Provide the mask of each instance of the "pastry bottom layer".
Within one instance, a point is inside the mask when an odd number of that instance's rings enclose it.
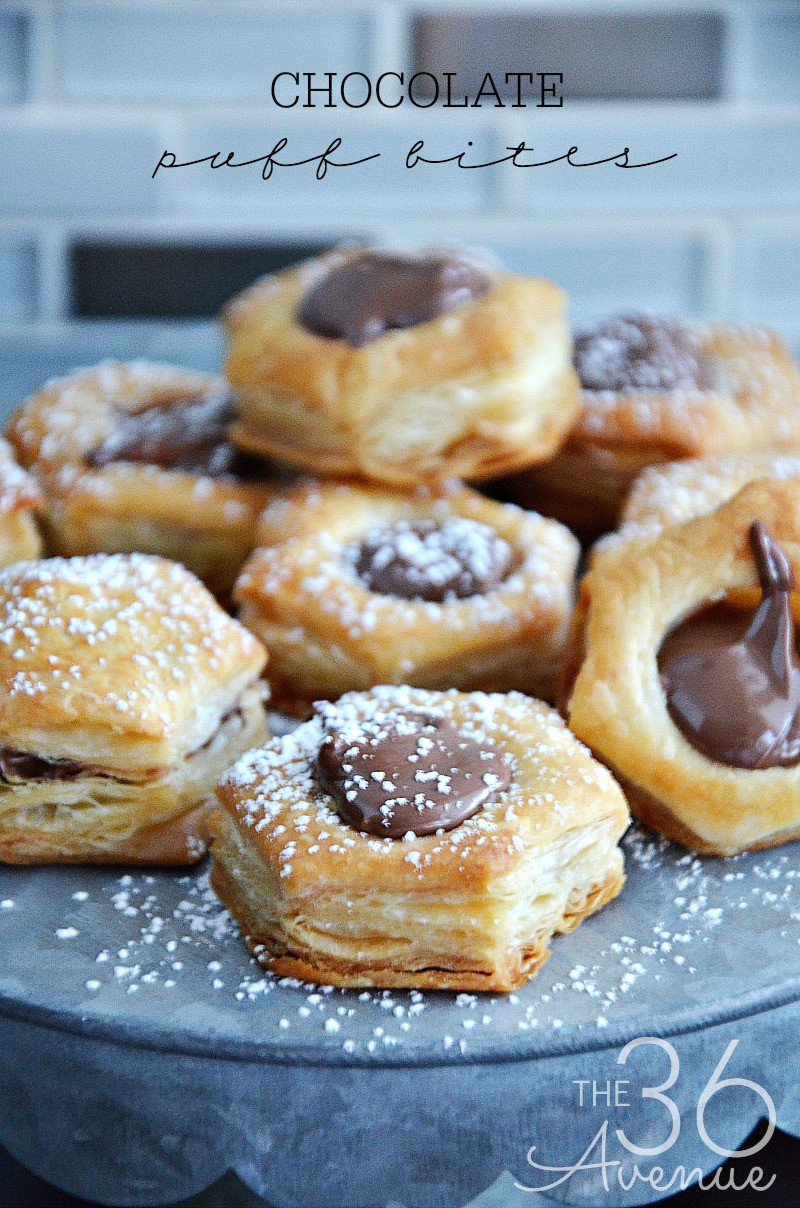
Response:
[[[148,780],[130,781],[92,771],[67,780],[24,780],[0,784],[0,863],[23,864],[121,863],[160,866],[176,866],[196,863],[207,851],[206,819],[215,781],[242,753],[264,741],[267,733],[260,686],[252,686],[241,696],[238,709],[231,713],[208,743],[173,767]]]
[[[245,511],[238,525],[222,532],[214,522],[205,523],[206,517],[202,506],[195,502],[194,512],[189,507],[181,518],[157,515],[152,499],[138,498],[135,503],[121,494],[116,510],[94,496],[84,497],[75,490],[66,499],[50,498],[44,522],[48,546],[53,552],[66,557],[99,553],[143,552],[161,556],[182,563],[203,581],[217,597],[227,599],[244,562],[252,550],[255,539],[253,520]],[[148,503],[154,514],[147,515]]]
[[[42,556],[42,543],[36,522],[31,512],[22,509],[4,515],[0,514],[0,567],[21,561],[34,560]]]
[[[424,893],[381,901],[379,885],[362,898],[346,889],[337,897],[323,893],[310,900],[283,899],[279,886],[254,845],[225,811],[216,811],[211,820],[213,865],[210,883],[241,928],[248,946],[263,967],[277,974],[335,986],[355,988],[405,988],[508,992],[521,986],[547,961],[552,934],[568,932],[619,894],[624,881],[622,855],[616,844],[619,827],[611,820],[567,837],[522,864],[514,886],[497,886],[497,908],[507,916],[489,920],[488,889],[477,902],[466,890],[460,897],[457,888],[447,900]]]
[[[795,826],[774,832],[743,848],[715,843],[703,837],[680,820],[674,812],[665,803],[614,770],[615,777],[622,787],[634,815],[646,826],[662,834],[697,854],[727,857],[739,854],[743,851],[758,851],[773,848],[800,839],[800,822]]]
[[[645,467],[668,460],[669,452],[657,448],[616,450],[599,446],[583,448],[567,445],[545,464],[517,473],[500,484],[500,494],[521,506],[555,518],[587,540],[617,526],[622,506],[634,481]]]

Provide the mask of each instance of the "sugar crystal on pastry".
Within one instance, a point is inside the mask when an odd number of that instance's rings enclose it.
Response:
[[[574,358],[583,389],[594,391],[615,391],[627,389],[693,389],[702,385],[704,374],[703,367],[689,330],[674,322],[650,316],[642,315],[610,319],[576,335]]]
[[[489,526],[467,518],[449,517],[438,523],[434,520],[402,521],[390,526],[379,526],[368,531],[353,552],[356,574],[372,591],[409,599],[421,599],[442,603],[449,598],[469,598],[497,587],[508,575],[515,563],[513,548]]]
[[[631,538],[660,530],[668,525],[710,512],[733,496],[749,482],[762,478],[781,480],[800,478],[800,457],[761,453],[743,453],[670,462],[648,467],[635,480],[622,509],[620,528],[601,539],[596,548],[605,548]]]
[[[620,890],[622,866],[616,843],[628,820],[623,797],[610,775],[589,756],[551,709],[520,694],[442,693],[402,687],[385,687],[345,696],[290,734],[246,755],[223,777],[217,791],[224,808],[214,815],[214,885],[239,922],[260,962],[275,971],[341,985],[424,986],[465,989],[508,989],[523,982],[544,960],[552,932],[567,929]],[[405,724],[412,713],[439,719],[458,732],[467,749],[482,748],[493,780],[478,811],[448,830],[393,838],[365,833],[346,822],[317,774],[317,759],[332,727],[347,739]],[[496,752],[506,768],[499,784],[494,781]]]
[[[19,563],[0,572],[0,759],[0,858],[14,862],[132,861],[182,863],[202,855],[201,808],[215,776],[265,730],[258,676],[266,658],[260,643],[223,612],[199,581],[181,566],[147,555],[98,555],[91,557]]]

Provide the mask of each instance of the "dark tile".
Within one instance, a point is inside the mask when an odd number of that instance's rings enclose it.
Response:
[[[232,295],[261,275],[276,271],[323,249],[319,244],[272,244],[221,246],[151,245],[136,243],[84,243],[73,246],[71,260],[71,315],[83,318],[176,318],[213,316]]]
[[[458,72],[452,96],[475,95],[486,72],[490,70],[499,89],[507,71],[533,71],[534,83],[528,86],[528,96],[537,94],[536,72],[563,72],[564,101],[570,98],[709,98],[718,96],[721,89],[724,30],[723,18],[717,13],[659,11],[644,13],[535,13],[484,15],[453,10],[418,17],[414,24],[414,69],[440,75],[444,72]],[[511,97],[510,85],[502,88]]]

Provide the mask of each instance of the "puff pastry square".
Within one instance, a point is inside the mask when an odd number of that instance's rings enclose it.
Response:
[[[705,366],[705,380],[698,388],[660,389],[582,390],[582,411],[564,446],[549,463],[518,475],[505,489],[508,496],[523,506],[532,507],[559,518],[586,537],[616,527],[622,505],[636,477],[650,465],[678,459],[742,453],[791,453],[800,449],[800,368],[779,336],[763,328],[732,325],[687,325],[684,330]]]
[[[266,656],[259,642],[224,612],[199,581],[181,566],[147,554],[99,556],[20,563],[0,571],[0,860],[13,863],[117,862],[175,864],[191,863],[203,855],[205,803],[218,776],[266,733],[259,676]]]
[[[92,456],[107,446],[131,417],[214,400],[229,395],[229,387],[220,377],[155,363],[109,361],[50,382],[14,411],[6,431],[23,465],[33,472],[44,490],[46,539],[51,552],[67,556],[106,552],[147,552],[182,561],[219,596],[225,598],[252,547],[257,517],[274,492],[276,478],[284,486],[287,478],[274,467],[249,465],[246,479],[233,472],[214,474],[123,459],[96,464]]]
[[[262,514],[258,532],[259,548],[245,566],[234,593],[243,623],[261,638],[270,650],[270,681],[275,701],[301,715],[311,701],[383,683],[490,691],[514,689],[545,697],[554,695],[572,605],[579,546],[572,534],[558,523],[490,500],[459,484],[407,494],[366,487],[311,482],[279,496]],[[516,563],[507,577],[487,592],[441,602],[402,598],[372,590],[358,575],[354,560],[361,542],[384,526],[421,522],[443,525],[454,520],[469,521],[498,536],[510,546]]]
[[[324,733],[319,716],[246,756],[224,776],[216,792],[224,808],[212,815],[213,886],[239,923],[251,949],[265,969],[333,985],[508,991],[522,985],[545,961],[552,934],[569,930],[620,892],[624,867],[617,843],[629,820],[623,795],[607,771],[596,763],[548,706],[517,694],[489,695],[386,687],[348,696],[333,707],[345,721],[382,718],[400,709],[442,715],[468,736],[493,743],[512,764],[510,787],[450,832],[393,839],[367,835],[342,822],[312,770]]]
[[[552,282],[500,272],[487,294],[437,318],[400,330],[391,330],[361,347],[317,335],[298,323],[297,312],[302,298],[325,274],[359,253],[357,248],[329,254],[256,283],[229,304],[223,316],[231,339],[226,372],[239,398],[239,419],[232,429],[232,439],[245,450],[280,459],[318,475],[365,478],[404,487],[452,476],[483,479],[546,459],[559,447],[578,413],[579,385],[571,363],[571,340],[565,318],[566,296]]]
[[[42,545],[36,517],[43,510],[43,496],[34,478],[16,463],[12,446],[0,437],[0,567],[16,562],[41,557]]]
[[[724,855],[773,846],[800,836],[800,765],[756,768],[731,767],[709,758],[687,740],[671,718],[657,660],[664,639],[678,624],[707,604],[723,601],[752,613],[761,597],[749,539],[750,525],[761,520],[790,562],[795,578],[800,581],[800,481],[759,480],[744,487],[737,495],[712,512],[598,552],[582,583],[565,666],[564,701],[570,727],[619,777],[634,811],[644,822],[698,852]],[[800,612],[796,590],[791,598],[795,622]]]

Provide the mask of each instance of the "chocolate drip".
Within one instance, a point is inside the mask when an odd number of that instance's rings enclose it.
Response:
[[[316,762],[316,774],[320,784],[333,798],[341,818],[358,830],[383,837],[400,838],[410,832],[420,836],[453,829],[510,785],[511,771],[501,752],[490,743],[479,743],[463,734],[447,719],[422,713],[399,712],[379,721],[364,721],[355,729],[349,724],[338,731],[330,720]]]
[[[630,389],[666,390],[699,388],[705,384],[706,371],[686,329],[671,321],[649,316],[625,316],[609,319],[575,337],[574,363],[584,389],[594,391],[624,391]]]
[[[25,780],[45,780],[49,781],[74,779],[87,770],[86,766],[78,761],[66,759],[49,759],[36,755],[8,748],[0,748],[0,778],[6,782]]]
[[[333,339],[342,339],[355,348],[367,344],[388,330],[412,327],[443,315],[485,294],[493,283],[493,274],[487,266],[453,254],[432,254],[406,255],[396,252],[367,249],[347,259],[340,265],[329,270],[301,299],[297,316],[300,323],[316,335]]]
[[[439,524],[432,520],[406,521],[370,532],[357,550],[355,568],[360,579],[372,592],[406,599],[442,603],[450,599],[467,598],[496,589],[519,563],[519,559],[510,545],[488,526],[467,519],[453,518]]]
[[[658,659],[671,716],[690,744],[716,762],[739,768],[756,769],[794,765],[800,762],[800,669],[790,597],[794,582],[789,561],[759,520],[750,527],[750,539],[763,597],[749,625],[729,607],[717,605],[685,620],[664,642]]]
[[[214,478],[228,475],[243,478],[264,477],[264,470],[254,460],[241,455],[227,440],[227,428],[235,417],[234,399],[230,392],[222,392],[205,398],[180,400],[168,405],[150,407],[132,414],[121,412],[117,428],[86,458],[90,465],[98,468],[120,461],[154,465],[166,469],[178,470]]]

